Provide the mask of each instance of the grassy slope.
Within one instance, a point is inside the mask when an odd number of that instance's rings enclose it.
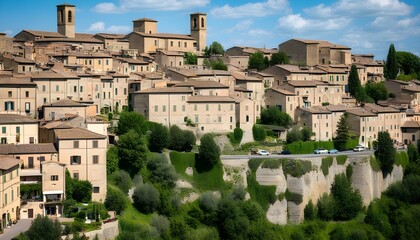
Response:
[[[249,192],[251,199],[252,199],[258,203],[265,211],[267,211],[269,207],[270,201],[276,198],[275,194],[276,186],[263,186],[259,184],[256,180],[256,170],[261,163],[263,163],[264,159],[251,159],[248,164],[250,168],[251,174],[247,176],[247,181],[248,185],[247,190]]]

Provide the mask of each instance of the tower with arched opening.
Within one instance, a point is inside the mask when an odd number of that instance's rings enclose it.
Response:
[[[206,27],[207,23],[206,18],[206,14],[202,13],[194,13],[190,15],[190,21],[191,37],[195,39],[197,43],[197,51],[202,52],[206,46]]]
[[[57,32],[68,37],[69,38],[74,38],[75,36],[75,5],[71,5],[66,3],[66,4],[57,5]]]

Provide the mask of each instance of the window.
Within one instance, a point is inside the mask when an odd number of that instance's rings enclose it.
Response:
[[[199,119],[198,115],[195,115],[195,122],[198,123],[199,121]]]
[[[100,187],[93,187],[93,193],[99,193],[100,191]]]
[[[209,111],[209,106],[210,105],[206,104],[206,111]]]
[[[178,47],[181,47],[181,42],[179,40],[178,45]]]
[[[157,112],[158,112],[158,105],[155,105],[154,107],[154,111]]]
[[[92,140],[92,147],[94,148],[98,148],[98,140],[94,140],[93,142]]]
[[[51,175],[51,181],[58,181],[59,179],[58,175]]]
[[[26,91],[25,93],[25,97],[27,97],[28,99],[29,95],[29,91]]]
[[[184,42],[184,47],[187,48],[187,42]]]
[[[101,60],[98,60],[98,64],[100,65],[101,64]]]
[[[173,112],[176,112],[176,105],[173,105]]]
[[[8,96],[9,98],[12,97],[12,91],[8,91]]]
[[[110,60],[106,59],[106,65],[109,65],[109,61]]]
[[[78,172],[74,172],[73,175],[73,179],[74,179],[78,180],[79,178],[79,173]]]
[[[45,160],[45,156],[42,156],[39,158],[40,162],[44,162]]]
[[[230,121],[232,124],[233,120],[233,117],[231,115],[230,117]]]
[[[184,101],[186,100],[186,97],[184,96],[181,97],[183,102]]]
[[[14,110],[14,102],[12,101],[6,101],[5,104],[5,109],[6,111],[10,110]]]
[[[166,105],[163,105],[162,107],[162,111],[165,112],[166,112]]]
[[[46,92],[46,86],[44,85],[42,85],[42,91],[45,92]]]
[[[185,112],[186,110],[186,109],[185,105],[182,105],[182,111]]]
[[[154,46],[158,46],[158,41],[156,40],[154,40]]]
[[[81,164],[81,156],[70,156],[70,159],[71,165]]]
[[[59,92],[59,85],[56,85],[56,92]]]
[[[118,90],[119,89],[115,88],[115,95],[118,95]]]
[[[6,127],[2,127],[2,133],[5,134],[6,134]]]
[[[30,104],[31,103],[27,102],[25,104],[25,111],[26,113],[30,113]]]
[[[98,164],[99,162],[99,156],[98,155],[94,155],[93,154],[92,159],[93,164]]]
[[[68,11],[68,22],[71,23],[72,21],[72,12],[70,11]]]
[[[83,92],[83,86],[80,86],[80,92]]]
[[[73,148],[79,148],[79,141],[73,141]]]
[[[201,18],[201,27],[204,28],[205,22],[204,23],[204,18]]]
[[[221,123],[222,121],[222,117],[220,116],[218,116],[218,122]]]
[[[221,104],[218,104],[218,111],[221,111]]]
[[[34,168],[34,158],[32,157],[28,157],[28,168]]]
[[[34,142],[34,137],[30,137],[29,140],[32,145],[35,141]]]
[[[77,90],[77,86],[74,86],[73,89],[73,90],[76,94]]]
[[[246,115],[246,122],[249,122],[249,115]]]
[[[18,125],[16,128],[16,134],[20,134],[20,127]]]
[[[170,44],[171,47],[173,47],[173,41],[171,41]]]

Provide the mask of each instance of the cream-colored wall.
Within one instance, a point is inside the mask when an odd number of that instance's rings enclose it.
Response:
[[[211,89],[195,89],[194,94],[194,95],[205,96],[229,96],[229,89],[227,88],[215,88]]]
[[[188,115],[192,122],[196,124],[198,131],[203,133],[214,132],[228,132],[232,131],[235,127],[235,102],[209,102],[205,103],[199,102],[190,102],[188,106]],[[252,122],[252,115],[251,120]]]
[[[36,218],[37,215],[39,215],[43,216],[43,206],[42,201],[38,201],[34,202],[27,202],[23,205],[21,206],[20,215],[20,219],[27,219],[29,218],[28,213],[29,210],[33,210],[33,218]]]
[[[98,142],[98,148],[93,148],[93,142],[92,138],[87,140],[79,140],[79,149],[73,149],[73,142],[78,140],[60,140],[58,144],[59,148],[59,161],[65,164],[71,175],[73,177],[75,173],[79,173],[79,179],[83,180],[87,180],[91,182],[94,187],[100,187],[100,193],[92,193],[92,200],[97,201],[104,201],[106,194],[106,156],[107,144],[106,139],[96,139]],[[81,164],[71,164],[70,156],[81,156]],[[98,164],[93,164],[93,156],[98,154]]]
[[[88,117],[87,116],[87,110],[85,106],[81,107],[75,107],[77,106],[71,107],[55,107],[52,106],[48,107],[44,107],[44,119],[48,121],[51,120],[52,120],[52,113],[54,113],[55,120],[60,119],[66,115],[64,114],[76,114],[81,117],[84,118]]]
[[[0,138],[6,138],[8,144],[17,144],[15,143],[27,144],[31,143],[29,138],[33,137],[33,141],[32,143],[38,143],[38,123],[34,122],[36,123],[29,123],[21,124],[23,123],[13,124],[0,124]],[[16,127],[20,127],[20,132],[19,135],[16,131]],[[6,133],[3,133],[3,127],[7,128],[6,129]]]
[[[113,62],[113,61],[112,57],[87,57],[89,58],[83,57],[78,57],[77,59],[77,63],[84,66],[84,67],[92,69],[95,72],[99,72],[99,73],[108,71],[112,70]]]
[[[67,88],[67,80],[64,79],[60,80],[38,79],[33,79],[33,82],[37,84],[38,88],[37,87],[36,98],[37,102],[36,105],[37,108],[41,107],[46,103],[52,103],[58,101],[58,100],[67,99],[68,93],[69,95],[69,91]],[[56,91],[57,89],[57,85],[58,87],[58,91]],[[45,87],[45,92],[44,89],[44,85]]]
[[[2,186],[0,189],[0,220],[2,220],[3,214],[10,214],[10,221],[16,221],[20,206],[20,188],[19,165],[7,170],[0,170],[0,182]],[[7,203],[6,200],[6,193],[7,195]],[[7,215],[6,218],[7,220]]]
[[[61,193],[61,199],[64,200],[65,190],[65,176],[66,166],[57,162],[44,162],[42,165],[42,190],[44,195],[46,195],[50,193],[51,192],[59,192],[60,195]],[[52,181],[51,176],[58,176],[58,180],[53,180]]]
[[[256,122],[256,118],[260,116],[261,115],[256,115],[256,108],[257,108],[256,104],[252,101],[248,99],[245,99],[236,104],[236,122],[239,122],[241,128],[244,129],[252,129],[252,127],[255,123]],[[260,109],[262,107],[259,107],[259,111]]]
[[[318,85],[316,89],[315,96],[316,94],[315,98],[318,98],[316,102],[317,105],[322,105],[322,103],[329,102],[327,103],[335,105],[337,104],[341,104],[342,102],[342,95],[344,95],[344,92],[341,86],[331,85]]]
[[[86,128],[90,131],[106,136],[108,134],[108,130],[109,124],[108,122],[87,122],[86,124]]]
[[[36,91],[36,86],[30,87],[19,87],[19,85],[10,86],[4,85],[5,86],[0,85],[0,113],[11,113],[25,115],[29,114],[29,116],[34,117],[36,114],[36,99],[35,95]],[[14,101],[14,110],[10,110],[6,111],[5,108],[5,103],[5,102]],[[29,113],[27,113],[26,108],[26,103],[30,103]],[[9,96],[9,92],[12,92],[12,97]],[[30,95],[26,98],[26,92]]]
[[[290,95],[292,96],[284,95],[282,94],[272,90],[268,90],[265,95],[265,103],[264,107],[276,106],[280,105],[283,112],[285,112],[290,115],[290,116],[293,120],[295,117],[295,111],[298,105],[298,96],[296,96]]]
[[[40,153],[34,154],[36,153],[32,154],[17,154],[13,155],[20,158],[22,162],[22,169],[29,169],[29,161],[28,159],[29,157],[33,157],[33,168],[30,168],[31,169],[41,169],[41,164],[40,157],[44,157],[45,159],[45,161],[58,161],[58,154],[56,153]]]

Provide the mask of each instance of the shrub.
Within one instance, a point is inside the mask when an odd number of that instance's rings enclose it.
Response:
[[[236,200],[243,201],[245,198],[247,192],[243,185],[235,185],[232,190],[231,195],[230,193],[231,199]]]
[[[324,193],[318,200],[317,204],[318,216],[321,220],[323,220],[328,221],[333,219],[335,211],[335,202],[332,196],[326,193]]]
[[[321,168],[324,175],[325,176],[327,176],[329,172],[329,168],[332,166],[333,162],[333,157],[330,156],[322,158],[322,161]]]
[[[264,160],[265,159],[257,158],[253,158],[248,161],[248,165],[250,170],[255,173],[258,168]]]
[[[130,175],[125,171],[123,170],[119,170],[112,175],[112,182],[125,194],[127,194],[129,190],[132,186],[133,185],[131,179]]]
[[[286,139],[286,143],[290,144],[291,143],[295,142],[302,141],[303,137],[303,135],[299,128],[295,126],[291,130],[287,132]]]
[[[205,212],[211,212],[216,211],[220,200],[213,192],[206,192],[200,197],[199,201],[199,205],[201,209]]]
[[[243,130],[240,128],[238,127],[234,129],[234,135],[233,133],[235,141],[235,142],[240,143],[243,137]]]
[[[185,151],[189,152],[195,144],[196,140],[194,133],[188,130],[182,130],[176,125],[172,125],[169,130],[169,148],[172,150],[181,151]]]
[[[253,129],[252,127],[253,137],[255,141],[260,141],[260,142],[265,140],[266,136],[266,132],[264,128],[265,127],[259,126],[258,126],[254,124]]]
[[[304,219],[307,220],[313,220],[315,219],[317,214],[316,211],[315,205],[313,203],[311,199],[305,207],[304,210]]]
[[[406,152],[404,151],[400,151],[402,152],[397,152],[396,155],[395,164],[398,166],[402,166],[402,167],[404,170],[407,166],[409,162],[409,158]]]
[[[263,162],[262,167],[262,168],[277,169],[281,166],[281,160],[279,159],[267,159]]]
[[[322,141],[316,142],[308,141],[306,142],[298,141],[285,145],[285,149],[289,150],[292,154],[309,154],[313,153],[315,149],[320,148],[324,148],[329,150],[334,148],[334,143],[331,141]]]
[[[149,122],[148,121],[149,129],[148,139],[149,147],[150,151],[155,152],[162,152],[163,149],[168,147],[169,143],[169,131],[167,127],[159,123]]]
[[[107,175],[111,175],[113,173],[118,170],[118,160],[119,162],[118,155],[118,148],[115,146],[113,146],[108,149],[106,157],[107,161],[106,167],[107,169]]]
[[[158,191],[152,186],[154,185],[148,184],[147,183],[136,187],[135,192],[134,190],[133,198],[134,206],[140,211],[147,214],[152,212],[154,211],[159,207],[160,203],[160,195]]]
[[[57,240],[61,239],[61,232],[62,230],[60,224],[57,220],[54,221],[48,218],[47,216],[43,217],[39,215],[38,215],[32,223],[30,227],[26,233],[28,239],[42,239]]]
[[[344,165],[347,160],[348,156],[346,155],[338,155],[336,158],[337,164],[340,165]]]
[[[312,170],[312,165],[310,161],[304,160],[284,159],[282,159],[282,163],[283,169],[284,174],[287,175],[288,174],[294,177],[300,177],[309,172]]]
[[[208,134],[204,134],[202,138],[200,139],[200,143],[198,156],[199,160],[200,161],[205,165],[209,166],[211,168],[220,162],[220,149],[218,145],[215,142],[212,134],[206,133]]]
[[[303,196],[301,194],[292,192],[287,189],[285,193],[285,197],[287,201],[289,201],[293,202],[298,205],[302,203],[303,200]]]
[[[361,196],[358,190],[354,190],[351,185],[351,183],[348,179],[344,174],[340,174],[335,176],[334,182],[331,187],[331,193],[334,199],[335,205],[335,209],[334,220],[348,220],[353,218],[362,210],[363,206],[363,201]]]
[[[349,164],[346,168],[346,175],[349,180],[351,180],[352,175],[353,171],[353,168],[351,164]]]
[[[89,181],[85,180],[77,180],[73,179],[73,185],[74,189],[73,191],[72,198],[74,199],[78,202],[89,202],[91,201],[92,193],[92,185]]]
[[[151,173],[150,177],[150,181],[155,184],[159,183],[170,188],[171,188],[175,187],[178,177],[175,170],[174,166],[170,164],[169,163],[165,155],[161,154],[153,156],[149,161],[148,160],[147,167]]]
[[[112,211],[116,211],[117,214],[119,214],[127,207],[129,203],[127,198],[125,194],[121,191],[118,189],[112,187],[108,187],[106,198],[104,203],[107,209]]]
[[[170,226],[170,223],[167,217],[165,216],[160,215],[156,215],[152,218],[151,222],[151,226],[153,226],[159,233],[161,235],[168,231]]]

